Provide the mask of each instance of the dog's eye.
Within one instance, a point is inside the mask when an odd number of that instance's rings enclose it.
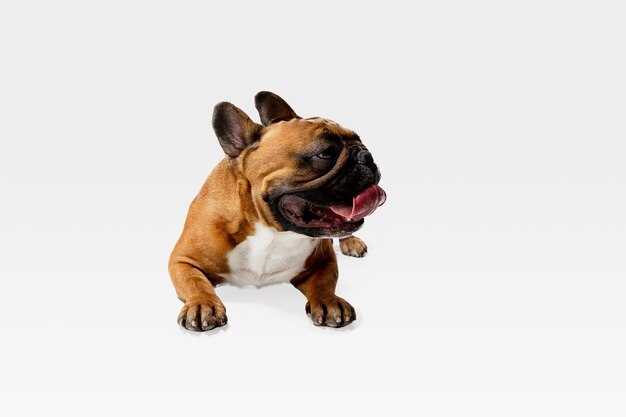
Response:
[[[338,154],[338,150],[335,147],[331,146],[327,148],[322,152],[316,155],[318,158],[327,160],[336,158]]]

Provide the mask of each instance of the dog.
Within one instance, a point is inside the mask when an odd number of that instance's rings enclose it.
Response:
[[[221,102],[214,107],[212,125],[225,157],[214,169],[191,204],[183,231],[173,250],[169,262],[169,272],[178,297],[184,304],[177,322],[189,331],[206,331],[225,325],[227,321],[226,309],[214,290],[215,286],[226,283],[241,286],[250,285],[261,286],[288,281],[307,297],[305,310],[316,326],[344,327],[356,319],[355,309],[346,301],[335,294],[338,270],[332,239],[339,238],[341,253],[361,258],[367,251],[366,243],[351,235],[363,225],[365,217],[373,213],[386,199],[385,191],[379,186],[380,173],[371,155],[357,134],[333,121],[319,117],[301,118],[280,96],[263,90],[254,97],[262,125],[255,123],[240,109],[228,102]]]

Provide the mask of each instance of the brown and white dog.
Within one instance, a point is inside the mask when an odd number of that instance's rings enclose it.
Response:
[[[183,232],[170,257],[169,272],[179,298],[185,303],[178,318],[179,324],[192,331],[205,331],[227,324],[226,308],[215,293],[214,286],[223,283],[260,286],[289,281],[307,297],[306,311],[315,324],[336,327],[345,326],[356,319],[355,310],[348,302],[334,294],[339,272],[331,238],[340,238],[340,247],[343,254],[360,257],[366,253],[366,246],[360,239],[350,235],[362,226],[364,217],[370,214],[386,200],[385,192],[378,186],[380,174],[369,152],[355,133],[326,118],[300,118],[283,99],[270,92],[259,92],[254,99],[263,125],[253,122],[242,110],[227,102],[216,104],[211,122],[226,157],[215,168],[190,206]]]

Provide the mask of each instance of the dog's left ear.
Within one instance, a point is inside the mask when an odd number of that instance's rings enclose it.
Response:
[[[300,118],[286,102],[282,98],[275,94],[267,91],[260,91],[255,97],[255,105],[259,113],[263,127],[281,121],[287,121],[296,118]]]

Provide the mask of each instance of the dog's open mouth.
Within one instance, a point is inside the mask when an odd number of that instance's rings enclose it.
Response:
[[[314,203],[301,196],[291,194],[283,196],[279,202],[279,210],[286,220],[295,225],[302,228],[312,228],[321,229],[328,233],[339,232],[350,232],[359,228],[362,224],[364,218],[372,213],[386,201],[385,191],[377,185],[372,185],[352,197],[352,203],[322,205]]]

